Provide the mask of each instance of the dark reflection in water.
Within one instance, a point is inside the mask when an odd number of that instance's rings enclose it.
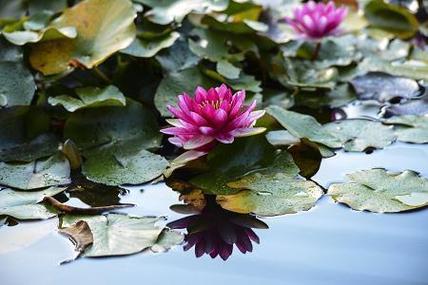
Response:
[[[268,225],[255,217],[247,214],[238,214],[222,209],[215,201],[215,196],[205,195],[206,204],[199,213],[176,220],[166,225],[173,229],[187,229],[187,233],[185,236],[185,244],[183,248],[186,251],[194,247],[196,257],[200,257],[205,254],[209,255],[213,258],[220,257],[225,261],[232,255],[234,245],[243,254],[253,251],[253,242],[259,244],[261,240],[251,228],[263,229],[267,229]],[[186,205],[190,208],[197,209],[190,205]]]

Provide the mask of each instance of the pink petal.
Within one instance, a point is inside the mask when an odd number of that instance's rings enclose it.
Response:
[[[222,134],[217,136],[216,139],[217,140],[222,143],[226,144],[230,144],[234,141],[234,137],[230,134],[226,133],[227,134]]]
[[[255,135],[262,133],[266,131],[266,128],[260,127],[256,127],[258,128],[243,128],[234,130],[230,133],[235,137],[245,137]]]
[[[209,136],[199,135],[185,142],[183,148],[188,150],[192,149],[196,149],[208,144],[214,140],[214,138]]]

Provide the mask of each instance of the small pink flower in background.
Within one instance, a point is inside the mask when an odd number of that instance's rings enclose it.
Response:
[[[327,36],[335,35],[340,32],[339,27],[347,15],[347,7],[342,7],[336,8],[334,2],[330,1],[327,4],[323,3],[315,3],[314,1],[310,1],[293,10],[293,18],[286,18],[286,20],[298,34],[308,39],[317,40]]]
[[[231,89],[223,84],[219,87],[211,88],[208,91],[201,87],[197,87],[193,98],[185,93],[178,96],[178,107],[168,106],[168,110],[177,118],[166,121],[174,127],[162,129],[160,132],[174,136],[168,139],[173,144],[188,150],[196,150],[206,152],[216,145],[217,142],[228,144],[232,143],[235,137],[243,137],[257,134],[263,132],[265,128],[254,128],[256,120],[263,116],[266,111],[254,111],[256,104],[255,100],[251,105],[246,107],[243,105],[245,98],[245,91],[241,90],[233,94]]]

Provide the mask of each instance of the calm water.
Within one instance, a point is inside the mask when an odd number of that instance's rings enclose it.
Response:
[[[221,284],[300,284],[395,284],[399,285],[428,284],[428,209],[400,214],[377,214],[354,211],[344,206],[334,204],[327,196],[319,201],[316,207],[308,212],[280,217],[264,219],[271,229],[256,231],[261,241],[261,245],[255,245],[253,253],[244,255],[235,249],[233,254],[226,262],[220,259],[212,260],[208,255],[197,259],[192,250],[184,252],[180,246],[164,254],[145,253],[126,257],[98,259],[82,258],[65,266],[58,263],[73,257],[73,246],[66,238],[56,233],[57,220],[23,223],[13,227],[0,227],[0,285],[25,284],[39,285],[58,284],[170,284]],[[419,172],[428,178],[428,145],[419,146],[397,143],[385,149],[376,151],[370,155],[339,152],[335,157],[323,160],[321,170],[312,178],[325,188],[333,181],[344,181],[344,173],[375,167],[382,167],[396,171],[411,169]],[[131,189],[120,201],[136,203],[140,206],[125,211],[137,215],[167,215],[170,221],[184,216],[168,210],[169,206],[177,203],[177,194],[161,184]],[[80,201],[72,199],[73,204],[79,205]]]

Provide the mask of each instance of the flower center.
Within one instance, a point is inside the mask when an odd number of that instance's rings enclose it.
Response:
[[[221,99],[217,100],[206,100],[200,103],[199,106],[202,108],[206,107],[207,105],[211,105],[215,110],[219,109],[223,101],[224,100]]]

